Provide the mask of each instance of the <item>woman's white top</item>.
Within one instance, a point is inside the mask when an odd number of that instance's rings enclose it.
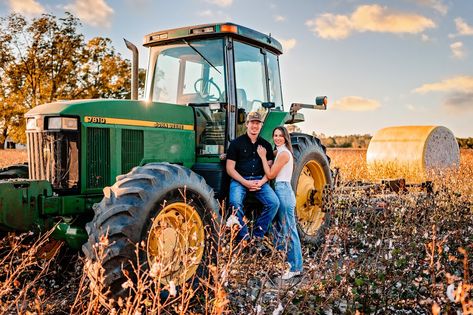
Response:
[[[293,170],[293,156],[291,152],[288,149],[285,144],[284,145],[278,146],[277,149],[277,154],[274,162],[276,163],[276,162],[278,158],[282,152],[287,152],[289,155],[289,159],[287,163],[283,166],[277,175],[275,179],[276,182],[291,182]]]

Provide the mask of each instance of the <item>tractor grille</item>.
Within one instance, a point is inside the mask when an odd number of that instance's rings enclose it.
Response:
[[[45,162],[43,158],[43,136],[42,132],[28,132],[27,135],[28,162],[29,166],[29,178],[32,179],[39,180],[48,179],[46,176],[45,168],[44,166]]]
[[[102,128],[91,128],[87,128],[87,186],[89,188],[102,188],[110,184],[110,129]]]
[[[79,134],[76,132],[63,133],[57,132],[51,132],[27,131],[27,141],[29,169],[29,175],[30,179],[41,180],[47,180],[51,183],[53,188],[57,190],[65,190],[78,188],[79,182],[79,165],[78,161],[79,153],[79,147],[78,142]]]
[[[122,132],[122,154],[121,158],[122,162],[122,174],[129,172],[133,167],[138,166],[143,158],[144,154],[143,141],[143,130],[138,130],[124,129]]]

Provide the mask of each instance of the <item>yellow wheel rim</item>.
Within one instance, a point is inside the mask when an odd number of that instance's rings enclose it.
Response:
[[[202,260],[204,249],[205,236],[203,223],[195,208],[185,203],[177,202],[168,205],[154,218],[147,242],[147,256],[152,276],[158,277],[163,284],[168,284],[171,280],[177,285],[183,284],[195,274]]]
[[[325,212],[323,212],[323,198],[324,188],[327,183],[327,181],[322,168],[320,164],[312,160],[305,164],[302,170],[297,183],[296,198],[296,214],[301,227],[305,234],[312,236],[315,236],[325,219]]]

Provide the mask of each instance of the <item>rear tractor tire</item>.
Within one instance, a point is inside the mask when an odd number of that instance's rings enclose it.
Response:
[[[135,268],[139,268],[141,274],[146,270],[156,270],[151,275],[164,286],[173,281],[178,288],[185,283],[197,283],[198,279],[206,275],[206,268],[212,256],[212,246],[215,246],[219,219],[219,208],[212,189],[208,186],[203,178],[185,167],[166,163],[153,163],[135,168],[127,174],[117,177],[117,182],[111,187],[104,188],[104,199],[95,206],[95,215],[92,221],[85,226],[90,238],[82,247],[88,261],[86,270],[91,281],[91,288],[95,290],[99,289],[104,293],[109,290],[108,298],[124,297],[130,294],[129,288],[123,285],[130,278],[136,282]],[[97,261],[101,266],[103,273],[100,279],[97,275]],[[97,249],[105,246],[101,256]]]
[[[330,218],[332,203],[332,196],[333,186],[330,165],[330,159],[325,152],[325,147],[321,144],[319,139],[309,135],[300,133],[291,133],[291,139],[294,155],[295,165],[291,183],[296,196],[296,216],[298,223],[298,229],[301,239],[307,243],[317,246],[323,241],[326,228],[330,223]]]
[[[0,168],[0,180],[8,179],[23,178],[29,178],[29,173],[28,166],[27,162],[22,164],[17,164],[9,166],[4,168]]]

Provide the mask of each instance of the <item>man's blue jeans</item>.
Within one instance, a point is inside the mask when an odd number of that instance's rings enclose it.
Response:
[[[260,190],[253,192],[258,200],[262,203],[263,207],[261,214],[256,219],[253,232],[253,237],[262,238],[267,231],[279,208],[279,200],[274,191],[267,182],[260,188]],[[243,219],[245,213],[243,205],[246,196],[248,192],[248,189],[236,180],[232,179],[230,184],[229,203],[230,211],[234,211],[242,227],[241,228],[237,236],[237,240],[248,240],[250,237],[248,230],[248,228],[244,222]],[[249,177],[243,177],[248,180],[258,180],[262,178],[262,176],[253,176]]]
[[[287,261],[291,266],[289,271],[302,271],[303,267],[301,243],[297,229],[295,214],[296,199],[292,188],[289,182],[275,182],[275,192],[280,201],[280,205],[276,216],[275,229],[276,230],[274,234],[278,250],[287,250]]]

